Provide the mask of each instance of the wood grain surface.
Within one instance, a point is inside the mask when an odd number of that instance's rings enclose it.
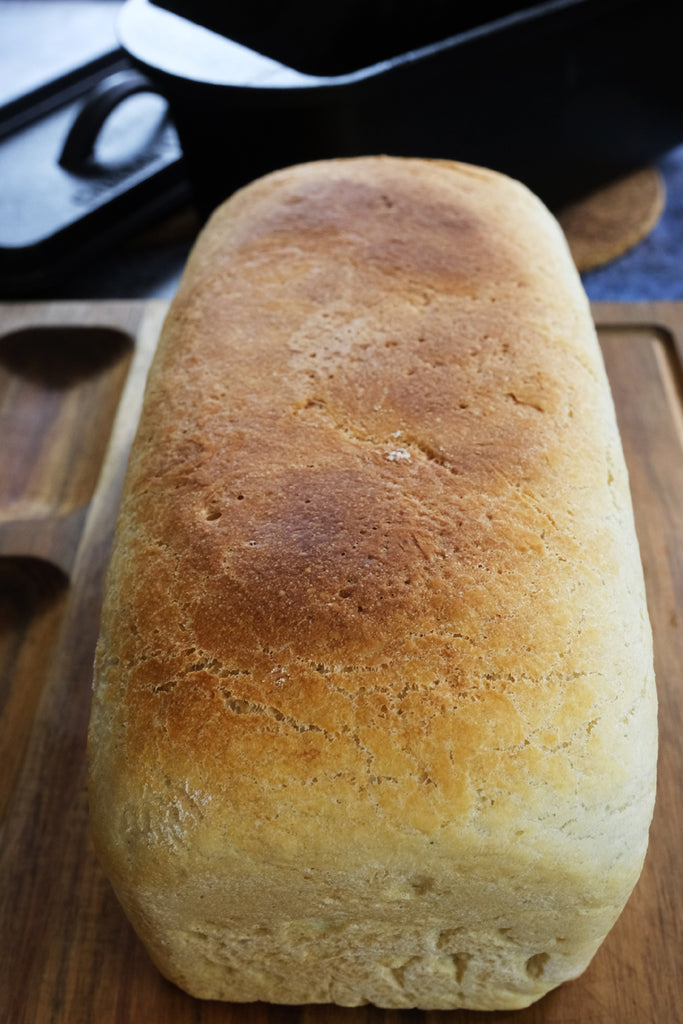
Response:
[[[585,974],[524,1011],[490,1013],[221,1004],[193,1000],[159,977],[125,919],[93,855],[88,832],[84,752],[90,700],[91,670],[103,580],[127,453],[136,426],[144,380],[166,306],[160,301],[0,305],[0,880],[0,1020],[20,1024],[246,1024],[475,1024],[599,1024],[674,1024],[682,1015],[683,692],[683,304],[594,305],[628,462],[654,632],[661,735],[658,799],[644,872],[628,906]]]

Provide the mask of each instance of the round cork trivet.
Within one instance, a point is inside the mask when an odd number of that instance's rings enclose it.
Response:
[[[646,167],[613,182],[555,212],[566,236],[574,260],[580,272],[596,268],[621,256],[647,236],[656,224],[664,207],[666,193],[664,181],[656,168]]]

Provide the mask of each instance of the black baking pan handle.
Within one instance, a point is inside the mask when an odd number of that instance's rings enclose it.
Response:
[[[69,172],[80,173],[88,170],[95,143],[102,126],[107,117],[124,99],[141,92],[158,92],[157,87],[145,75],[131,69],[117,72],[108,76],[96,85],[75,119],[65,141],[59,160],[59,165]]]

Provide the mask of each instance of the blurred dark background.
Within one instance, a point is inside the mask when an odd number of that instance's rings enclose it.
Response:
[[[351,122],[397,96],[396,131],[411,132],[406,95],[416,93],[413,106],[439,127],[440,109],[434,101],[442,82],[435,70],[454,58],[439,51],[427,60],[410,61],[385,76],[356,74],[369,60],[390,60],[397,49],[425,45],[440,32],[438,0],[424,6],[429,17],[419,24],[391,17],[391,0],[378,4],[354,52],[332,22],[312,24],[310,4],[293,5],[287,27],[282,20],[287,4],[262,4],[262,20],[245,17],[259,8],[254,4],[161,3],[225,31],[239,44],[230,52],[281,87],[252,89],[244,78],[230,88],[229,103],[240,106],[241,123],[223,98],[190,90],[185,109],[209,111],[216,131],[202,127],[212,149],[183,156],[182,110],[148,89],[150,68],[121,49],[121,0],[0,0],[0,275],[3,299],[171,297],[204,214],[196,177],[209,162],[219,177],[205,205],[211,207],[224,180],[226,195],[247,175],[265,170],[257,161],[289,162],[289,141],[300,122],[305,130],[318,117],[331,137],[323,142],[334,150],[336,131],[355,141],[340,143],[340,154],[358,144],[371,153],[372,139]],[[648,61],[662,53],[659,92],[633,96],[641,80],[630,53],[621,56],[633,80],[602,91],[602,122],[594,133],[632,153],[650,156],[644,135],[659,132],[648,162],[659,171],[666,195],[662,216],[645,238],[619,258],[583,275],[589,298],[622,301],[683,298],[683,113],[678,139],[675,132],[683,98],[670,57],[672,41],[656,4],[651,4]],[[464,111],[475,106],[502,66],[502,46],[488,34],[477,33],[476,15],[458,25],[466,37],[463,51],[471,87],[446,98],[443,131],[449,142],[445,156],[459,156],[456,132],[461,130],[467,158]],[[587,0],[576,36],[592,40],[584,61],[602,62],[605,75],[617,74],[605,55],[604,37],[593,29]],[[165,94],[178,89],[179,69],[158,59],[162,39],[154,39],[153,86]],[[503,39],[545,50],[546,42],[530,35],[530,23],[507,20]],[[642,17],[640,5],[603,2],[600,6],[602,32],[622,18],[624,6],[632,18]],[[184,69],[201,60],[202,38],[188,30],[181,38],[179,61]],[[129,17],[127,34],[139,56],[150,42]],[[507,17],[511,4],[473,5],[491,19]],[[530,97],[553,120],[555,96]],[[281,99],[291,78],[297,105],[294,115]],[[496,144],[505,128],[483,124]],[[583,110],[591,110],[591,95],[584,79]],[[314,76],[339,76],[334,89]],[[267,60],[250,57],[250,47],[260,47]],[[292,41],[308,48],[303,58],[292,50]],[[269,120],[284,125],[279,141]],[[230,79],[231,69],[221,66],[218,76]],[[265,105],[275,96],[275,118]],[[382,25],[392,24],[393,32],[382,37]],[[372,50],[371,41],[379,39],[385,48]],[[398,133],[396,146],[410,145]],[[510,125],[510,136],[519,134],[517,125]]]

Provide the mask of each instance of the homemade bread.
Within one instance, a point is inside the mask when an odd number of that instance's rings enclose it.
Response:
[[[92,827],[97,850],[122,905],[160,970],[189,993],[212,999],[401,1007],[521,1008],[583,971],[625,904],[644,863],[655,788],[656,714],[651,639],[627,478],[611,397],[587,301],[558,224],[525,187],[494,172],[448,162],[376,157],[313,163],[276,172],[239,191],[215,213],[193,251],[161,337],[129,466],[102,616],[89,744]]]

